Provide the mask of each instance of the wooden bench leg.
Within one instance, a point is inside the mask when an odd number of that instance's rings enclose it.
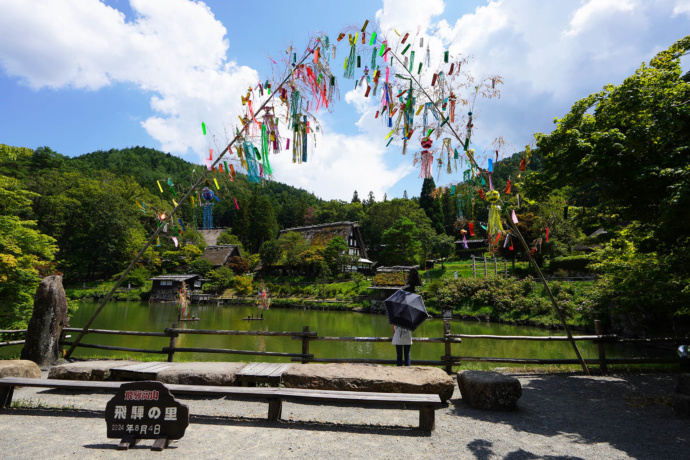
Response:
[[[435,429],[435,408],[428,406],[420,406],[419,413],[419,426],[421,430],[430,432]]]
[[[170,440],[166,437],[162,437],[164,438],[156,438],[154,442],[154,444],[152,448],[153,451],[161,451],[168,447],[170,443]]]
[[[0,408],[10,408],[13,396],[14,386],[0,386]]]
[[[269,402],[268,421],[279,421],[281,417],[282,411],[282,399],[270,399]]]

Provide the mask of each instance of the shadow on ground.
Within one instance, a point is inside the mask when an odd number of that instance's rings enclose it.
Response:
[[[546,437],[567,436],[572,442],[591,444],[606,443],[634,458],[680,458],[686,455],[690,439],[687,421],[673,417],[669,403],[669,396],[673,391],[676,376],[664,374],[629,375],[603,378],[568,374],[547,374],[543,375],[518,375],[522,383],[523,395],[518,403],[518,410],[514,412],[495,412],[472,409],[460,399],[452,401],[451,414],[486,422],[509,425],[517,432],[531,433]],[[467,448],[478,459],[496,458],[491,442],[484,439],[474,439],[467,444]],[[510,460],[545,458],[572,459],[580,457],[547,457],[535,455],[527,450],[519,449],[503,457]]]

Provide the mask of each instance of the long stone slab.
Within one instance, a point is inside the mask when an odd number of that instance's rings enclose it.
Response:
[[[139,361],[119,360],[95,360],[79,362],[69,363],[51,367],[47,378],[54,379],[81,380],[109,380],[111,376],[111,369],[130,365],[137,364]]]
[[[41,371],[39,367],[35,362],[28,360],[0,360],[0,378],[9,377],[38,378],[36,379],[41,379]]]
[[[284,385],[289,388],[298,388],[332,390],[378,392],[407,393],[437,394],[444,401],[450,400],[454,390],[454,380],[442,370],[438,368],[416,366],[404,367],[395,367],[367,364],[359,364],[339,363],[337,364],[296,364],[282,374]]]
[[[230,386],[235,383],[235,377],[237,372],[244,368],[245,363],[237,362],[184,362],[182,363],[170,363],[173,365],[157,373],[156,380],[165,383],[175,384],[206,385]]]

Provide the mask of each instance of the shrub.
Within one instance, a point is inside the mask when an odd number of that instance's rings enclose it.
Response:
[[[589,264],[590,260],[589,256],[585,255],[581,255],[577,256],[556,257],[549,262],[549,271],[553,272],[559,270],[563,270],[571,272],[582,272],[587,271],[587,265]]]

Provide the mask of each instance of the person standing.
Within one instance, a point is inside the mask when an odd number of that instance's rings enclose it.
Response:
[[[411,366],[410,352],[412,341],[411,331],[407,329],[397,326],[393,326],[394,333],[392,341],[392,344],[396,346],[397,362],[397,366]],[[404,359],[404,365],[403,362],[403,357]]]

